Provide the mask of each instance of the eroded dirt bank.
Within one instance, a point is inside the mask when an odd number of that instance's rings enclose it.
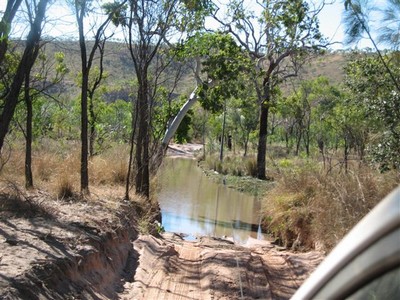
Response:
[[[161,238],[156,238],[152,236],[140,236],[134,243],[134,249],[139,255],[137,268],[131,282],[125,282],[124,290],[119,297],[126,300],[131,299],[289,299],[309,274],[322,261],[322,255],[318,252],[294,253],[280,251],[267,241],[251,240],[247,245],[239,246],[225,240],[202,237],[198,242],[188,242],[173,234],[168,234]]]
[[[132,241],[137,237],[135,211],[130,203],[103,200],[74,202],[65,201],[55,201],[48,195],[39,192],[14,196],[9,191],[0,194],[0,299],[116,299],[118,291],[122,291],[122,283],[125,277],[131,277],[127,264],[131,267],[133,259]]]

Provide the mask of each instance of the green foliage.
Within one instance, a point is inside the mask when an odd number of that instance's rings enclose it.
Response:
[[[381,164],[382,169],[394,168],[399,169],[400,165],[400,160],[398,154],[400,151],[400,103],[399,93],[391,80],[386,70],[376,57],[372,55],[364,55],[366,56],[357,57],[349,63],[346,69],[346,86],[349,91],[349,104],[353,105],[359,114],[359,118],[364,122],[368,122],[368,126],[372,136],[370,141],[369,148],[372,160]],[[399,68],[395,65],[396,61],[390,61],[388,56],[388,64],[393,70],[397,70],[396,77],[400,78]]]
[[[209,0],[180,0],[178,6],[178,11],[175,18],[175,25],[180,32],[186,32],[189,36],[198,31],[202,31],[204,27],[205,18],[211,14],[215,9],[213,1]]]
[[[102,7],[106,14],[110,16],[111,14],[111,21],[115,26],[119,26],[120,25],[125,26],[127,21],[126,11],[127,7],[126,5],[122,5],[118,2],[110,2],[102,5]]]
[[[178,113],[181,107],[186,101],[186,97],[187,96],[183,95],[177,99],[172,99],[171,96],[166,88],[162,86],[160,86],[156,95],[155,104],[156,102],[153,112],[153,133],[155,140],[158,140],[164,135],[166,128]],[[176,141],[179,143],[189,142],[191,138],[189,134],[191,127],[193,113],[190,109],[189,112],[185,115],[178,128],[175,134]]]
[[[191,138],[189,134],[190,132],[192,121],[193,111],[189,110],[182,120],[175,134],[175,136],[176,142],[182,144],[186,142],[190,142]]]
[[[245,70],[250,68],[250,62],[241,49],[230,35],[217,32],[218,33],[211,33],[197,34],[189,38],[185,43],[178,46],[176,50],[177,55],[180,59],[191,57],[201,57],[203,67],[201,71],[207,75],[207,79],[202,86],[199,87],[198,94],[203,107],[214,112],[221,111],[224,101],[232,96],[236,95],[244,87],[238,80],[240,74]],[[210,82],[214,85],[210,88]]]
[[[370,11],[371,13],[371,8],[369,5],[368,0],[346,0],[344,4],[345,5],[344,22],[347,29],[346,32],[347,43],[351,44],[359,41],[363,37],[363,33],[367,31],[369,32],[368,22],[369,16]]]
[[[293,93],[287,97],[283,97],[277,104],[277,113],[282,119],[282,128],[277,130],[277,134],[283,135],[285,141],[287,154],[291,151],[294,145],[296,145],[296,154],[299,155],[301,150],[305,150],[307,155],[310,154],[312,146],[318,145],[321,151],[335,143],[338,137],[335,127],[337,123],[333,121],[335,113],[336,106],[340,104],[340,99],[344,97],[338,88],[331,86],[327,78],[323,77],[319,77],[313,80],[302,81],[298,89]]]

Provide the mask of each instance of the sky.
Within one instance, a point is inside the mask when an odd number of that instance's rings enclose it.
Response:
[[[319,17],[320,25],[320,29],[322,33],[330,42],[339,42],[331,46],[332,49],[342,49],[347,47],[341,43],[344,39],[344,29],[341,23],[344,6],[342,0],[336,0],[333,4],[327,5],[324,8],[321,12]],[[70,24],[66,22],[64,24],[58,25],[58,28],[53,28],[49,29],[51,35],[55,36],[64,37],[71,33],[71,28],[74,27]],[[48,14],[50,18],[56,19],[59,21],[63,19],[67,16],[68,12],[60,10],[59,7],[54,7],[54,5],[51,9],[51,13]],[[371,47],[370,43],[364,39],[358,46],[358,48]],[[7,0],[0,0],[0,12],[4,10],[6,5]],[[70,17],[72,23],[74,18]],[[319,0],[315,0],[313,1],[319,2]]]

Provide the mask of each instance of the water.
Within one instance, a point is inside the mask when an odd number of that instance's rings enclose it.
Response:
[[[167,158],[160,173],[160,179],[161,187],[158,195],[162,216],[162,224],[166,231],[186,234],[188,240],[201,236],[230,237],[237,243],[245,243],[249,237],[263,239],[259,224],[259,216],[260,204],[258,200],[251,196],[241,193],[222,184],[218,184],[205,176],[194,160],[184,159],[171,159]]]

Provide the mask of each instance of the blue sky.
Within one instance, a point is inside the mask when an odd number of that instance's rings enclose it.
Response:
[[[320,29],[324,36],[328,38],[331,42],[342,42],[344,38],[344,32],[343,27],[341,24],[342,14],[344,6],[341,0],[336,0],[333,4],[325,6],[321,13],[319,18],[320,22]],[[71,24],[66,24],[60,29],[56,30],[53,28],[51,32],[57,35],[64,35],[68,34],[68,30],[71,30]],[[371,45],[367,41],[363,41],[357,46],[360,48],[367,47]],[[57,14],[56,18],[60,21],[62,14],[58,8],[56,13],[49,14],[54,16]],[[0,0],[0,11],[4,10],[6,5],[6,0]],[[334,49],[340,49],[346,47],[341,44],[337,44],[331,47]],[[65,12],[64,17],[66,16],[67,12]],[[314,2],[318,2],[318,0],[314,0]],[[73,22],[73,18],[71,18],[71,22]]]

